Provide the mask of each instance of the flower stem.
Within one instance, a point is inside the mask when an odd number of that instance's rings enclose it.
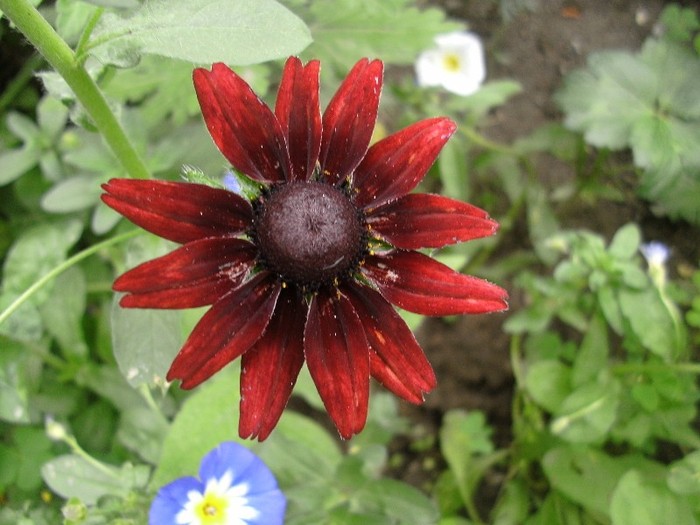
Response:
[[[48,62],[63,78],[73,91],[90,116],[93,122],[128,174],[134,178],[149,178],[150,174],[141,157],[134,147],[99,89],[72,50],[53,28],[27,0],[0,0],[0,8],[7,17],[41,54],[45,57]]]
[[[35,70],[43,63],[43,59],[37,54],[35,54],[27,60],[18,73],[9,83],[0,97],[0,112],[4,111],[24,89],[32,78]]]
[[[133,230],[128,232],[105,240],[99,243],[95,244],[76,254],[54,268],[36,281],[9,305],[5,310],[0,313],[0,325],[6,320],[25,302],[40,289],[49,282],[68,269],[84,259],[107,247],[118,244],[142,233],[142,230]]]

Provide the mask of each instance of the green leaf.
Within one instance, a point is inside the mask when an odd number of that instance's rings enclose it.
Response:
[[[687,455],[681,460],[674,462],[670,467],[667,479],[668,486],[675,493],[681,495],[700,494],[700,451],[697,450]]]
[[[483,84],[477,92],[467,97],[451,97],[447,102],[447,107],[459,111],[466,111],[472,120],[477,121],[496,107],[504,104],[508,99],[522,91],[522,87],[520,83],[512,80],[502,80],[500,81],[490,81]]]
[[[610,513],[612,525],[656,525],[660,523],[692,525],[697,523],[692,510],[687,500],[671,492],[663,482],[645,478],[638,470],[631,470],[621,478],[612,495],[610,503]]]
[[[253,2],[232,2],[224,0],[146,0],[139,10],[125,18],[109,12],[104,15],[94,32],[87,51],[103,62],[123,67],[135,65],[142,54],[152,54],[202,64],[218,62],[241,65],[257,63],[297,54],[311,42],[308,29],[301,19],[273,0],[257,0]]]
[[[14,450],[16,455],[17,473],[15,483],[18,488],[25,491],[38,491],[41,485],[41,479],[40,470],[41,466],[53,456],[51,449],[52,443],[47,437],[43,427],[29,426],[16,426],[13,431],[12,440],[15,446]]]
[[[467,413],[457,410],[452,410],[445,415],[440,433],[440,441],[441,451],[456,481],[463,500],[466,504],[470,501],[478,483],[488,468],[499,459],[498,455],[493,453],[493,445],[490,439],[491,429],[486,426],[484,413],[478,412]]]
[[[598,313],[592,317],[590,323],[582,341],[578,352],[576,356],[572,370],[571,379],[572,384],[576,387],[595,380],[599,376],[600,372],[606,369],[608,365],[609,346],[608,337],[608,329],[604,318]]]
[[[437,510],[431,500],[417,489],[407,484],[391,479],[380,479],[369,483],[365,482],[363,488],[353,495],[354,504],[351,505],[354,515],[357,509],[358,513],[370,511],[382,519],[376,523],[389,524],[414,525],[427,525],[436,523],[438,518]]]
[[[639,456],[630,455],[626,456],[611,457],[600,451],[592,448],[568,447],[559,447],[549,451],[544,457],[542,463],[544,471],[552,486],[574,501],[580,504],[595,517],[610,516],[609,506],[610,496],[621,477],[630,469],[635,468],[643,471],[657,474],[665,470],[661,467]]]
[[[660,16],[660,21],[665,28],[666,32],[664,36],[671,39],[681,41],[686,41],[690,40],[692,33],[700,28],[700,21],[695,10],[691,8],[684,8],[676,4],[670,4],[665,7]]]
[[[616,258],[626,260],[630,259],[637,254],[641,240],[641,233],[639,227],[634,223],[628,223],[616,232],[608,248],[609,254]]]
[[[284,413],[276,429],[264,443],[260,445],[239,439],[237,432],[240,363],[236,362],[227,367],[198,389],[185,403],[175,419],[164,442],[160,462],[150,484],[155,488],[182,476],[195,474],[202,457],[222,441],[235,441],[252,448],[267,464],[273,471],[281,484],[289,485],[312,482],[328,483],[340,458],[340,453],[334,440],[317,424],[309,419],[289,411]]]
[[[602,441],[616,420],[621,387],[618,381],[613,379],[601,379],[601,380],[583,385],[572,392],[563,402],[554,415],[558,416],[552,421],[550,426],[552,433],[560,436],[567,441],[581,443]]]
[[[85,1],[67,0],[57,0],[56,5],[56,30],[70,46],[77,44],[80,37],[88,22],[98,8]]]
[[[113,353],[121,372],[131,386],[164,384],[166,372],[183,343],[181,335],[181,312],[167,310],[122,308],[118,304],[119,297],[115,294],[111,316]]]
[[[126,497],[131,490],[143,488],[148,480],[149,468],[142,465],[135,466],[128,463],[119,468],[93,460],[89,462],[81,456],[71,454],[58,457],[44,464],[41,470],[42,478],[52,490],[66,499],[73,497],[77,498],[89,505],[95,504],[100,497],[110,495]]]
[[[542,360],[535,363],[528,367],[525,379],[525,387],[527,391],[537,403],[550,412],[556,412],[569,394],[571,389],[571,369],[558,361],[552,360]]]
[[[17,239],[9,251],[4,265],[2,289],[0,296],[0,308],[5,308],[36,281],[64,261],[68,250],[78,240],[82,227],[79,221],[58,221],[51,224],[43,224],[29,228]],[[47,299],[52,289],[52,282],[39,290],[4,322],[0,327],[0,332],[17,339],[28,340],[36,340],[41,334],[41,323],[36,307]]]
[[[43,197],[41,201],[41,205],[44,210],[50,213],[69,213],[82,210],[93,206],[99,202],[99,196],[102,192],[99,182],[94,176],[86,175],[77,175],[60,181],[51,188]]]
[[[0,419],[13,423],[30,423],[30,411],[29,396],[32,392],[42,366],[41,358],[35,354],[28,352],[26,346],[0,336]]]
[[[0,153],[0,163],[2,166],[2,170],[0,170],[0,187],[12,182],[28,171],[37,164],[41,153],[36,148],[28,147],[25,147]]]
[[[645,348],[667,361],[672,360],[680,354],[681,350],[673,318],[656,288],[649,287],[643,290],[637,290],[621,289],[618,294],[619,302],[622,313],[629,326],[636,337]]]
[[[589,56],[588,69],[575,71],[566,77],[563,89],[556,94],[555,99],[562,107],[566,113],[565,124],[572,129],[583,132],[587,142],[596,146],[619,149],[628,145],[631,130],[635,122],[641,117],[652,113],[657,81],[653,70],[632,54],[614,51],[606,51]]]
[[[82,324],[86,306],[87,286],[84,274],[79,268],[73,267],[56,278],[52,292],[46,302],[40,306],[40,310],[44,326],[51,335],[55,337],[64,353],[67,357],[87,357],[88,349],[84,339]]]
[[[445,20],[445,12],[434,8],[419,10],[406,0],[384,0],[380,2],[373,0],[320,0],[310,3],[308,20],[314,40],[304,55],[310,58],[320,58],[323,63],[334,64],[346,69],[361,57],[381,57],[386,63],[412,64],[419,52],[434,45],[433,40],[437,34],[463,29],[463,25]]]

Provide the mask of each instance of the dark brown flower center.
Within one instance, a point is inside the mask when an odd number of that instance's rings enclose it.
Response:
[[[275,188],[268,194],[262,196],[257,203],[253,234],[259,248],[261,262],[270,270],[279,274],[284,281],[301,286],[305,290],[313,290],[324,284],[331,284],[349,273],[361,259],[366,242],[362,214],[343,191],[329,184],[314,181],[289,183]]]

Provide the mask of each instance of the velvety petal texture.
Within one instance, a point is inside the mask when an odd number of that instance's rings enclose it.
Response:
[[[249,203],[241,197],[228,191],[197,184],[186,184],[164,181],[155,181],[120,179],[112,179],[101,187],[106,191],[101,197],[105,203],[135,224],[156,235],[175,242],[184,243],[211,236],[234,235],[242,233],[252,221],[252,209]]]
[[[370,148],[354,174],[354,187],[358,190],[355,200],[358,205],[371,208],[406,194],[415,188],[424,177],[447,141],[456,130],[456,124],[447,118],[435,118],[421,121],[381,140]]]
[[[275,312],[263,336],[250,350],[243,354],[241,368],[241,387],[239,434],[244,438],[251,437],[263,440],[268,436],[277,423],[290,396],[304,361],[304,328],[308,307],[298,292],[289,288],[284,288],[278,299]]]
[[[146,262],[122,275],[114,283],[113,290],[130,293],[121,299],[120,306],[127,307],[171,309],[199,307],[212,304],[231,290],[238,287],[254,265],[255,255],[255,247],[245,240],[233,237],[216,238],[211,237],[191,242],[172,252],[159,258]]]
[[[253,91],[244,80],[224,64],[218,63],[213,65],[211,71],[199,68],[194,70],[193,77],[194,85],[207,127],[217,146],[234,167],[246,175],[259,182],[271,182],[287,180],[290,176],[290,161],[283,133],[279,122],[273,113]]]
[[[436,377],[417,340],[393,307],[433,316],[502,311],[507,308],[507,292],[492,283],[457,272],[416,250],[441,247],[495,234],[498,226],[483,209],[439,195],[412,193],[425,176],[457,125],[443,117],[422,120],[369,146],[377,116],[384,64],[378,60],[361,59],[350,71],[322,114],[319,101],[319,62],[289,58],[285,64],[273,111],[260,99],[237,73],[220,63],[193,71],[194,85],[211,138],[236,170],[259,184],[260,194],[247,200],[240,196],[240,184],[229,190],[188,183],[115,179],[104,185],[103,201],[136,225],[183,246],[134,268],[115,280],[114,290],[124,293],[120,305],[133,308],[187,308],[209,306],[169,368],[168,381],[180,380],[182,389],[194,388],[232,361],[241,358],[239,434],[244,438],[267,439],[282,415],[304,362],[341,437],[347,439],[364,429],[368,413],[370,376],[407,402],[420,403],[436,385]],[[242,523],[281,523],[285,503],[266,494],[275,492],[270,476],[258,473],[258,464],[238,450],[221,450],[204,459],[199,479],[186,478],[163,489],[152,506],[151,523],[188,523],[209,489],[237,497]],[[249,483],[270,489],[243,495],[237,483],[250,474]]]
[[[507,295],[503,289],[487,281],[459,273],[421,253],[408,251],[393,251],[388,253],[368,256],[362,269],[363,273],[378,289],[385,298],[394,304],[409,311],[425,315],[436,316],[482,313],[507,310]]]
[[[201,523],[201,516],[206,515],[211,518],[211,523],[232,523],[250,525],[281,525],[284,521],[286,506],[286,498],[279,489],[275,477],[262,460],[245,447],[233,442],[224,442],[205,456],[200,465],[199,478],[189,477],[180,478],[161,488],[152,503],[149,514],[149,525],[162,525],[171,524],[192,525]]]
[[[369,393],[369,346],[359,317],[352,304],[343,294],[319,293],[312,299],[304,333],[305,354],[310,373],[329,414],[334,421],[341,436],[347,439],[364,428],[367,413]]]
[[[291,162],[291,180],[308,180],[312,174],[318,160],[321,143],[321,115],[319,101],[319,83],[320,61],[311,61],[304,67],[298,58],[292,57],[286,63],[276,102],[275,113],[280,123],[283,133],[287,140]]]
[[[383,78],[383,62],[376,60],[361,59],[352,69],[330,102],[323,116],[323,130],[320,157],[321,172],[332,184],[346,179],[361,161],[369,145],[376,121]]]

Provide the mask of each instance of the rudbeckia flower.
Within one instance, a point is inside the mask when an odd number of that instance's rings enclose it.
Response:
[[[417,59],[415,66],[418,85],[424,87],[440,86],[453,93],[463,96],[467,96],[477,92],[486,78],[486,70],[483,46],[479,37],[470,32],[454,32],[440,35],[435,38],[436,48],[424,51]]]
[[[260,184],[262,191],[252,202],[233,192],[192,183],[114,179],[104,185],[103,201],[142,228],[182,245],[179,249],[128,271],[114,282],[114,289],[126,293],[120,305],[132,308],[188,308],[211,305],[180,350],[167,375],[168,380],[180,379],[182,388],[194,388],[237,357],[242,358],[239,434],[243,437],[267,438],[282,413],[304,361],[329,414],[344,439],[362,430],[367,416],[370,375],[407,402],[419,403],[435,385],[435,376],[414,336],[390,304],[416,313],[437,316],[506,310],[506,292],[490,282],[455,272],[416,249],[435,248],[493,234],[498,226],[482,209],[438,195],[410,193],[423,178],[456,126],[447,117],[422,120],[368,147],[378,111],[383,69],[382,61],[362,59],[353,67],[322,115],[319,106],[319,61],[303,64],[295,57],[286,62],[274,111],[267,107],[239,76],[222,63],[194,71],[194,83],[206,124],[218,148],[237,171]]]
[[[204,457],[200,465],[199,478],[191,477],[179,478],[160,489],[151,505],[149,516],[149,525],[274,525],[283,523],[286,504],[286,498],[279,489],[272,473],[258,457],[241,445],[231,442],[224,442]]]

